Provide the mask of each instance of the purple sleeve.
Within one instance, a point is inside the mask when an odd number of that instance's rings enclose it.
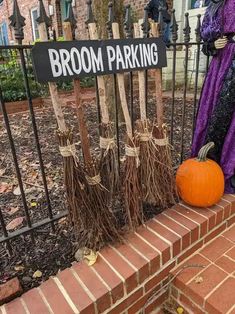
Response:
[[[220,14],[218,14],[214,17],[212,18],[207,10],[202,23],[201,34],[203,40],[206,41],[213,41],[217,39],[222,34],[221,27],[221,18]]]

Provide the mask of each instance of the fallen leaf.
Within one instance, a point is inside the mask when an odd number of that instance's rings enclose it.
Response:
[[[39,270],[38,270],[33,274],[33,278],[37,279],[35,278],[41,278],[42,276],[42,272]]]
[[[203,282],[204,280],[202,279],[204,278],[199,276],[195,278],[195,283],[199,284]]]
[[[7,224],[6,228],[8,231],[13,230],[17,227],[23,223],[24,218],[23,217],[19,217],[14,219],[9,223]]]
[[[7,213],[7,214],[11,216],[17,212],[17,210],[18,212],[20,208],[18,207],[11,207],[11,209],[10,207]]]
[[[184,309],[182,307],[178,307],[177,309],[177,313],[179,314],[183,314],[184,313]]]
[[[91,266],[95,264],[97,260],[98,256],[98,253],[91,250],[90,250],[89,254],[84,255],[84,258],[85,262],[89,265],[87,266]]]
[[[4,175],[6,171],[7,168],[3,168],[5,169],[0,169],[0,176]]]
[[[12,191],[12,186],[9,184],[5,182],[1,182],[3,183],[0,183],[0,194],[2,194],[7,193]]]
[[[13,192],[13,194],[17,196],[21,195],[20,187],[19,186],[15,188]]]
[[[24,266],[23,266],[18,265],[14,267],[14,270],[17,271],[23,271],[25,269]]]
[[[36,202],[32,202],[31,205],[31,207],[36,207],[37,205],[37,203]]]

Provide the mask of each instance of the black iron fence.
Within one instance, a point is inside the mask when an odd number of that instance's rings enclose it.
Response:
[[[54,195],[54,187],[48,188],[48,169],[56,163],[61,163],[60,157],[56,155],[57,145],[56,140],[51,154],[55,156],[53,162],[45,160],[47,144],[51,145],[49,132],[45,142],[45,131],[44,138],[40,137],[41,131],[48,127],[47,122],[53,119],[52,111],[44,111],[45,124],[38,120],[41,111],[35,111],[33,101],[35,95],[45,96],[47,92],[45,86],[39,85],[36,81],[32,70],[31,53],[32,46],[21,45],[21,39],[19,38],[19,45],[11,46],[0,46],[0,100],[2,113],[0,130],[1,134],[0,167],[0,193],[1,198],[0,207],[0,244],[6,245],[10,251],[11,240],[21,235],[30,234],[33,241],[36,231],[45,228],[55,230],[55,223],[67,214],[66,206],[63,199],[63,191]],[[184,42],[178,42],[178,27],[173,10],[172,16],[171,35],[171,43],[168,50],[168,68],[164,69],[163,78],[165,82],[169,81],[168,88],[165,94],[165,117],[170,130],[170,138],[173,149],[174,163],[176,167],[189,153],[197,110],[200,88],[200,62],[203,58],[201,51],[202,44],[200,35],[201,19],[199,15],[197,25],[195,30],[196,40],[192,42],[188,14],[185,15]],[[33,187],[37,187],[37,183],[27,182],[27,178],[22,178],[22,172],[32,176],[25,168],[20,153],[22,146],[27,147],[27,154],[31,156],[31,161],[35,160],[37,171],[41,183],[40,194],[42,201],[39,207],[28,193],[27,184]],[[12,180],[16,178],[10,194],[15,197],[17,202],[21,201],[20,209],[24,219],[18,226],[10,225],[9,213],[12,209],[6,209],[11,202],[6,195],[8,179]],[[18,99],[27,99],[29,114],[27,118],[23,114],[11,115],[7,113],[8,101],[14,100],[12,93],[16,92]],[[122,147],[121,131],[122,124],[118,99],[115,76],[112,76],[114,81],[114,89],[113,93],[115,106],[114,113],[116,123],[116,133],[119,155]],[[138,116],[137,105],[137,100],[135,96],[135,73],[129,73],[129,103],[132,122]],[[26,119],[30,137],[23,141],[20,135],[16,135],[15,129],[19,121],[20,126],[24,125],[21,119]],[[148,97],[148,117],[153,116],[155,111],[154,106],[154,97]],[[89,123],[99,123],[100,119],[98,95],[96,100],[97,107],[92,107],[98,114],[97,122],[93,116]],[[179,63],[179,54],[182,61],[181,84],[178,84],[177,70]],[[151,75],[147,75],[149,94],[151,94]],[[10,154],[12,158],[12,166],[4,161]],[[15,174],[8,174],[8,167],[14,168]],[[209,62],[207,57],[203,72],[207,70]],[[17,81],[15,89],[9,86],[9,80],[13,86]],[[160,22],[161,35],[163,32],[163,28]],[[131,36],[127,28],[126,36]],[[58,175],[62,176],[62,170]],[[62,179],[58,181],[62,184]]]

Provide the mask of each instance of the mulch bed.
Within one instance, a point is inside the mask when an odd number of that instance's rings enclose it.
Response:
[[[19,237],[11,241],[12,253],[10,257],[5,244],[0,244],[0,284],[5,282],[14,276],[18,276],[25,291],[38,285],[59,271],[68,267],[74,262],[74,253],[77,246],[66,218],[62,218],[57,224],[55,234],[51,230],[50,225],[36,230],[33,243],[30,235]],[[40,175],[40,170],[29,112],[10,115],[10,121],[23,181],[31,219],[33,224],[48,217],[48,211]],[[50,101],[42,110],[36,111],[36,118],[50,196],[53,214],[57,214],[66,209],[66,204],[63,186],[63,178],[62,159],[58,151],[57,139],[55,134],[56,128],[56,122]],[[0,195],[1,199],[0,206],[5,222],[11,232],[26,226],[25,215],[20,196],[8,139],[4,124],[0,120]],[[174,165],[178,165],[180,161],[181,122],[182,116],[182,99],[178,98],[175,102],[174,137],[174,146],[173,155]],[[94,103],[86,103],[86,110],[90,134],[90,138],[94,153],[98,153],[98,134],[97,111]],[[187,156],[190,148],[192,133],[192,122],[193,106],[192,101],[188,101],[186,111],[186,121],[184,141],[185,145],[185,156]],[[67,106],[64,111],[66,119],[74,129],[77,141],[76,146],[79,151],[80,146],[76,112],[74,106]],[[172,101],[168,98],[165,103],[166,116],[170,125],[170,120]],[[155,112],[154,101],[149,100],[148,115],[153,117]],[[148,218],[158,211],[147,208]],[[120,209],[117,209],[117,218],[121,221]],[[0,237],[4,231],[0,225]],[[34,275],[39,269],[41,276]],[[137,99],[134,106],[138,106]],[[119,128],[123,130],[123,124]]]

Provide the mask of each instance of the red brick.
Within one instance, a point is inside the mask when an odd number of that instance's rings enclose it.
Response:
[[[235,262],[235,247],[232,248],[232,249],[227,252],[226,251],[226,256],[227,256],[234,260]]]
[[[9,303],[5,305],[5,309],[7,313],[8,314],[26,314],[26,312],[19,298],[17,299],[16,299]]]
[[[147,223],[147,226],[167,240],[171,243],[172,243],[173,249],[173,257],[174,257],[180,253],[181,249],[181,238],[168,230],[161,225],[156,222],[157,221],[152,220]]]
[[[231,227],[230,229],[223,233],[223,236],[231,241],[235,242],[235,226]]]
[[[152,248],[140,238],[137,236],[133,234],[131,234],[128,238],[128,242],[139,251],[144,255],[150,260],[150,274],[152,274],[156,272],[160,267],[160,255]]]
[[[208,229],[208,219],[201,216],[194,211],[190,209],[190,207],[185,208],[183,205],[178,204],[174,206],[174,209],[178,212],[182,214],[186,217],[191,219],[199,224],[200,224],[200,237],[202,237],[207,233]]]
[[[95,263],[93,267],[99,274],[111,289],[112,298],[112,302],[115,303],[124,296],[124,286],[122,281],[121,280],[113,271],[105,261],[99,258],[98,258],[96,263]]]
[[[70,269],[66,269],[58,274],[58,278],[66,291],[77,308],[80,312],[86,314],[84,313],[90,314],[88,313],[94,314],[95,310],[93,302],[84,290],[83,288],[74,276],[71,270]]]
[[[223,198],[225,200],[229,202],[230,203],[231,211],[230,215],[235,213],[235,199],[234,195],[232,195],[226,194],[228,195],[224,195]]]
[[[203,282],[199,284],[194,281],[196,280],[192,280],[185,288],[185,292],[186,290],[193,301],[194,300],[198,305],[203,306],[203,303],[206,296],[219,284],[227,277],[227,274],[223,271],[217,267],[213,265],[211,265],[201,273],[198,275],[203,278]]]
[[[3,284],[0,285],[0,305],[1,305],[12,300],[18,296],[22,293],[22,288],[18,278],[17,279],[16,277],[12,279]]]
[[[121,303],[111,310],[110,309],[109,314],[119,314],[121,313],[129,307],[139,299],[143,296],[143,288],[139,288],[138,290],[133,293],[133,294],[128,297]]]
[[[76,264],[71,268],[74,270],[85,285],[92,294],[95,297],[98,310],[101,313],[108,309],[111,305],[111,301],[110,294],[106,287],[87,264],[85,262],[81,262]]]
[[[169,266],[165,267],[161,272],[151,279],[145,284],[145,291],[147,292],[152,289],[157,285],[164,279],[168,276],[169,276],[170,271],[175,267],[175,262],[172,262]]]
[[[167,291],[163,293],[160,296],[153,300],[150,304],[146,306],[145,310],[145,314],[153,313],[154,310],[161,305],[167,300],[168,295]]]
[[[187,250],[181,255],[178,257],[177,262],[177,263],[181,263],[183,261],[191,255],[196,251],[203,246],[203,240],[200,241]]]
[[[160,222],[169,228],[173,231],[174,231],[181,236],[182,240],[182,251],[190,245],[190,231],[187,229],[183,227],[176,222],[171,219],[165,215],[163,214],[159,214],[155,220]]]
[[[235,261],[233,261],[225,256],[221,256],[215,263],[217,265],[221,268],[228,273],[232,273],[231,274],[235,272]]]
[[[209,261],[207,260],[202,256],[198,254],[196,254],[182,264],[181,264],[175,269],[171,272],[171,275],[176,277],[174,281],[177,288],[181,288],[183,283],[183,286],[200,272],[206,267],[209,265]],[[189,267],[187,268],[188,265],[197,265],[201,267]],[[180,286],[177,285],[180,284]]]
[[[177,300],[179,296],[179,290],[173,285],[171,285],[171,287],[170,294]]]
[[[205,244],[215,238],[223,232],[226,228],[226,222],[225,222],[220,226],[218,227],[208,235],[204,238],[204,244]]]
[[[138,230],[138,234],[143,238],[148,241],[148,242],[162,253],[162,262],[163,264],[167,263],[170,259],[170,246],[151,232],[144,227],[140,227]]]
[[[205,311],[203,311],[183,294],[181,294],[179,299],[181,304],[182,305],[187,307],[187,309],[191,310],[193,314],[205,314]]]
[[[233,246],[233,243],[230,241],[221,236],[220,236],[213,241],[204,248],[202,249],[200,253],[209,259],[209,260],[214,261]]]
[[[145,259],[129,246],[127,245],[121,245],[115,248],[124,256],[124,258],[128,259],[128,261],[138,269],[138,282],[139,284],[143,282],[149,275],[149,263]]]
[[[159,293],[161,290],[161,284],[160,284],[157,286],[152,290],[147,293],[144,294],[143,297],[139,298],[128,310],[128,314],[134,314],[139,312],[139,310],[143,309],[144,306],[149,298],[155,293]]]
[[[215,292],[207,299],[206,305],[206,309],[210,309],[212,308],[216,309],[219,313],[227,313],[234,305],[234,299],[235,283],[235,279],[233,278],[228,278],[221,286],[217,288]],[[215,313],[217,312],[213,312],[213,314]]]
[[[22,296],[22,298],[26,304],[27,308],[31,314],[43,313],[48,314],[49,314],[49,310],[41,297],[37,289],[34,289],[29,291]]]
[[[193,222],[185,217],[181,215],[176,211],[172,209],[166,210],[164,214],[172,218],[177,222],[178,222],[186,227],[190,230],[191,230],[190,235],[191,240],[190,241],[191,244],[195,242],[199,239],[199,225],[194,222]]]
[[[233,226],[231,225],[235,224],[235,216],[231,217],[229,220],[228,218],[227,225],[228,227]]]
[[[206,217],[208,220],[208,231],[212,230],[216,225],[216,214],[211,211],[207,210],[209,209],[199,208],[195,208],[195,209],[197,212],[199,214]]]
[[[40,288],[47,301],[52,309],[55,313],[73,314],[73,310],[72,309],[67,302],[63,296],[63,295],[57,286],[55,282],[51,279],[50,279],[44,283],[40,286]]]
[[[137,274],[135,270],[131,267],[115,252],[111,249],[107,249],[107,248],[103,250],[102,251],[100,256],[105,258],[120,275],[124,278],[126,287],[127,293],[131,292],[135,287],[137,287],[138,282],[137,279]]]
[[[213,205],[215,206],[210,207],[210,210],[214,212],[216,215],[216,225],[218,225],[223,221],[224,213],[224,207],[221,207],[217,205]],[[223,204],[224,206],[227,205],[224,201],[225,204]]]

